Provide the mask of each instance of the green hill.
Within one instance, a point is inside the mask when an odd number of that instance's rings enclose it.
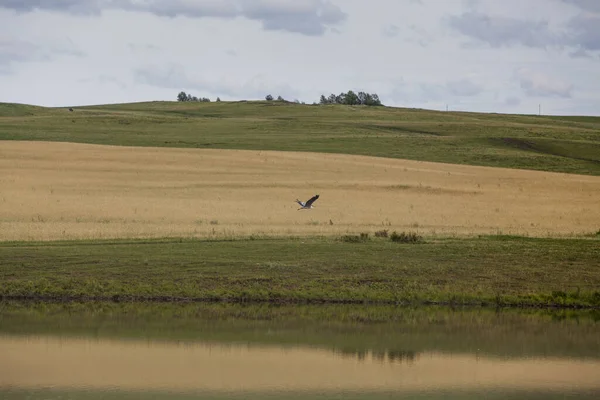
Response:
[[[137,146],[306,151],[355,154],[463,164],[530,169],[594,175],[600,175],[600,117],[514,115],[434,111],[417,109],[332,105],[306,105],[283,102],[241,101],[237,102],[153,102],[75,107],[72,112],[67,108],[52,108],[0,103],[0,140],[39,140]]]

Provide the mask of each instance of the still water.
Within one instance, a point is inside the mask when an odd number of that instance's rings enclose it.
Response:
[[[595,313],[527,313],[462,310],[349,307],[257,307],[178,305],[27,305],[13,303],[0,307],[0,397],[37,399],[156,398],[459,398],[600,398],[600,322]]]

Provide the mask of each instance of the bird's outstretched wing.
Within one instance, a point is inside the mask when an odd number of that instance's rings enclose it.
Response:
[[[309,199],[306,203],[306,207],[310,207],[312,204],[313,203],[319,198],[319,194],[316,195]]]
[[[304,207],[305,205],[305,203],[297,199],[296,198],[296,202],[301,206]]]

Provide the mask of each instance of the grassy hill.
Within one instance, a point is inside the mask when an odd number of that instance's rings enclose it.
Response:
[[[518,168],[595,175],[600,175],[600,117],[536,116],[433,111],[416,109],[330,105],[324,106],[262,101],[242,102],[199,103],[154,102],[76,107],[72,113],[66,108],[49,108],[14,104],[0,103],[0,140],[38,140],[136,146],[304,151],[354,154],[475,165]]]

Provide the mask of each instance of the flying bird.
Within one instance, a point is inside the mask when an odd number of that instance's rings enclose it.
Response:
[[[296,202],[302,207],[297,210],[305,209],[309,209],[313,208],[312,204],[319,198],[319,194],[317,194],[305,202],[299,201],[301,200],[296,199]]]

